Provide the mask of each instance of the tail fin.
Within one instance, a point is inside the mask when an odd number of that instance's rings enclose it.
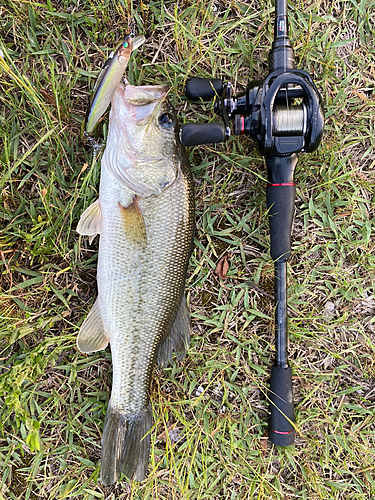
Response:
[[[146,476],[150,450],[150,436],[149,432],[152,424],[151,405],[142,412],[135,414],[124,413],[109,404],[105,420],[104,429],[102,437],[101,482],[105,485],[110,485],[115,483],[120,477],[122,472],[127,478],[142,481]]]

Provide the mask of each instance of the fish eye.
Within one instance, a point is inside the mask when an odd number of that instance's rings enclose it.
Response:
[[[163,113],[159,118],[159,123],[163,128],[170,129],[174,126],[176,122],[175,118],[172,114],[168,113]]]

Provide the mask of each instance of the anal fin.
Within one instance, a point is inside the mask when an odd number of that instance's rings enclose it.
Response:
[[[170,332],[160,343],[157,355],[157,361],[160,367],[168,366],[168,364],[172,362],[173,356],[173,351],[176,355],[177,359],[181,359],[188,349],[190,341],[190,315],[187,304],[185,294],[183,293],[180,306]]]
[[[104,330],[104,329],[98,305],[98,300],[96,300],[86,319],[81,326],[77,339],[77,348],[83,353],[95,352],[106,348],[109,342],[109,339]]]

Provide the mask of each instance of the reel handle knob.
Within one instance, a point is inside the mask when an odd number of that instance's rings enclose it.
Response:
[[[225,127],[223,123],[217,122],[211,123],[190,123],[186,124],[181,127],[180,135],[180,139],[182,144],[187,147],[194,146],[201,144],[219,143],[225,141]]]
[[[207,101],[212,100],[216,96],[221,96],[223,92],[223,84],[222,80],[218,79],[208,79],[197,77],[193,77],[187,81],[185,91],[186,95],[189,100],[195,101],[200,100]]]

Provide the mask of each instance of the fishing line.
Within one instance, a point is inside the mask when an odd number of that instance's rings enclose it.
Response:
[[[92,149],[91,154],[93,164],[99,156],[101,151],[104,147],[105,146],[105,142],[101,142],[101,143],[98,142],[85,131],[84,130],[83,134],[87,141],[89,145]]]

